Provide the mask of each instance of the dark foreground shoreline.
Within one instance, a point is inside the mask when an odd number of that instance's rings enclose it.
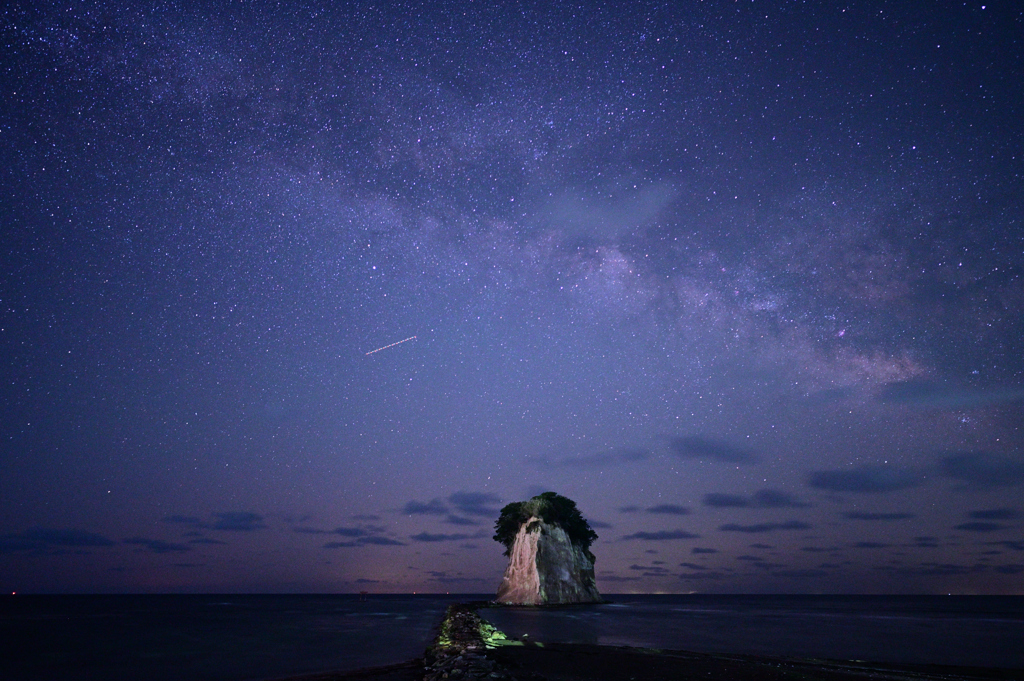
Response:
[[[553,644],[542,648],[534,646],[487,652],[488,658],[505,667],[518,681],[648,681],[661,680],[806,681],[933,681],[1018,680],[1024,678],[1023,671],[923,665],[880,665],[836,661],[697,654],[681,651],[654,651],[645,649],[566,644]],[[424,661],[420,659],[401,664],[342,673],[328,673],[289,677],[286,681],[422,681],[426,674]],[[450,679],[469,679],[474,677],[458,675]]]
[[[424,681],[484,679],[491,681],[660,681],[664,680],[793,681],[967,681],[1024,679],[1024,670],[929,665],[877,664],[870,662],[697,653],[685,651],[575,644],[546,644],[542,642],[512,641],[482,622],[474,611],[484,603],[451,605],[439,628],[439,636],[423,658],[395,665],[338,673],[321,673],[289,677],[277,681]]]

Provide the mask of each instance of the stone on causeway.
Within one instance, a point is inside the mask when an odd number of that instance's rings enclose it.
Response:
[[[498,525],[509,522],[506,512],[518,513],[518,517],[527,516],[520,524],[508,552],[510,559],[495,600],[502,604],[535,605],[602,602],[601,597],[596,587],[594,568],[594,558],[588,547],[596,536],[570,500],[550,492],[528,501],[510,505],[503,509]],[[548,502],[554,502],[564,519],[566,508],[574,517],[566,524],[571,528],[568,532],[558,520],[559,513],[554,513],[546,506]]]

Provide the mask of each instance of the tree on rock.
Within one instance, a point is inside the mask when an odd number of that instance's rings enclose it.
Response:
[[[590,551],[591,545],[598,537],[572,500],[552,492],[546,492],[526,501],[510,503],[503,508],[496,522],[494,539],[505,546],[505,554],[510,560],[497,594],[497,602],[524,605],[597,602],[602,600],[597,590],[594,574],[595,557]]]

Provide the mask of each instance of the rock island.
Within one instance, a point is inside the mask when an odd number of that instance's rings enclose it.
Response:
[[[577,508],[575,502],[553,492],[545,492],[526,501],[510,503],[503,508],[495,526],[494,539],[505,546],[509,562],[496,595],[497,603],[513,605],[541,605],[602,602],[596,586],[594,568],[595,557],[589,550],[597,535]]]

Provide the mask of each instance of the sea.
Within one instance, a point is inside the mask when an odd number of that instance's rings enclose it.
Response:
[[[0,679],[149,680],[253,681],[326,671],[347,671],[402,662],[421,656],[434,638],[446,607],[455,602],[487,600],[491,595],[136,595],[22,595],[0,598]],[[567,642],[725,653],[897,663],[925,663],[1024,670],[1024,596],[894,596],[606,595],[607,604],[549,608],[482,608],[480,614],[508,635],[544,642]]]
[[[527,636],[532,640],[657,648],[702,652],[915,664],[933,664],[1014,669],[1024,669],[1024,596],[893,596],[741,595],[633,595],[608,597],[609,603],[586,607],[482,609],[479,614],[509,636]]]

